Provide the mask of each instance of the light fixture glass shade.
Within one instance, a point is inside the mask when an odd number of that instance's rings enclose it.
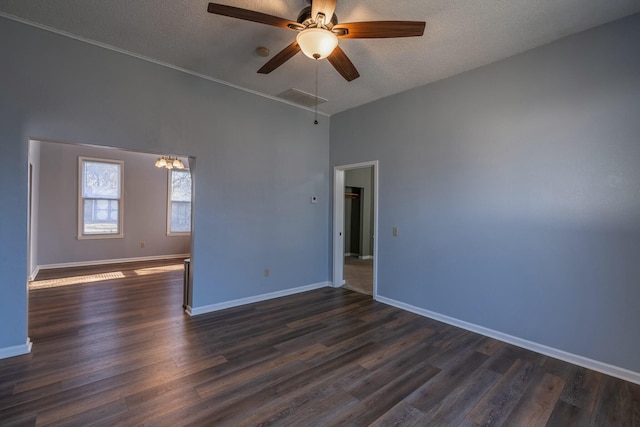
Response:
[[[331,54],[338,44],[338,39],[335,34],[328,30],[320,28],[308,28],[298,33],[296,39],[303,53],[310,58],[315,59],[321,59],[325,58]]]
[[[155,162],[155,166],[159,168],[174,169],[172,168],[180,169],[184,169],[185,167],[184,163],[177,157],[166,156],[162,156]]]

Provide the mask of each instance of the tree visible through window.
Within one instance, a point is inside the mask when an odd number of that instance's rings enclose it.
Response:
[[[119,161],[96,159],[80,157],[80,176],[79,237],[86,236],[122,236],[121,222],[122,196],[122,170],[123,162]]]
[[[174,169],[169,171],[169,181],[168,234],[182,234],[191,232],[191,178],[190,171],[186,170],[176,170]]]

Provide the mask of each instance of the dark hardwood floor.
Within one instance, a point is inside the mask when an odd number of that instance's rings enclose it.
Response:
[[[343,426],[360,425],[478,426],[483,425],[640,426],[640,386],[547,357],[373,301],[371,297],[346,290],[328,288],[194,317],[184,314],[181,307],[182,272],[178,267],[164,271],[152,267],[128,270],[116,265],[98,272],[117,269],[116,278],[30,291],[29,335],[34,343],[32,354],[0,360],[0,426],[29,425],[124,426],[241,425]]]

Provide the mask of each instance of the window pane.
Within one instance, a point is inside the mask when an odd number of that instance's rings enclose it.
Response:
[[[191,202],[171,202],[171,219],[170,232],[190,232],[191,230],[190,224],[191,218]]]
[[[171,170],[171,201],[187,202],[191,202],[191,176],[189,171],[177,171]]]
[[[88,161],[83,161],[83,171],[82,192],[84,198],[118,199],[120,196],[120,164],[112,163]]]
[[[85,199],[83,208],[84,210],[84,223],[83,234],[116,234],[119,232],[118,225],[118,218],[119,200],[97,199]]]

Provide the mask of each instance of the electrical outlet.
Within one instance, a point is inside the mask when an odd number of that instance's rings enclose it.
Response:
[[[395,237],[399,236],[398,235],[398,227],[394,226],[392,230],[392,235]]]
[[[264,277],[269,277],[270,273],[270,272],[269,268],[265,268],[264,271]]]
[[[141,242],[140,244],[140,248],[145,248],[145,242]]]

